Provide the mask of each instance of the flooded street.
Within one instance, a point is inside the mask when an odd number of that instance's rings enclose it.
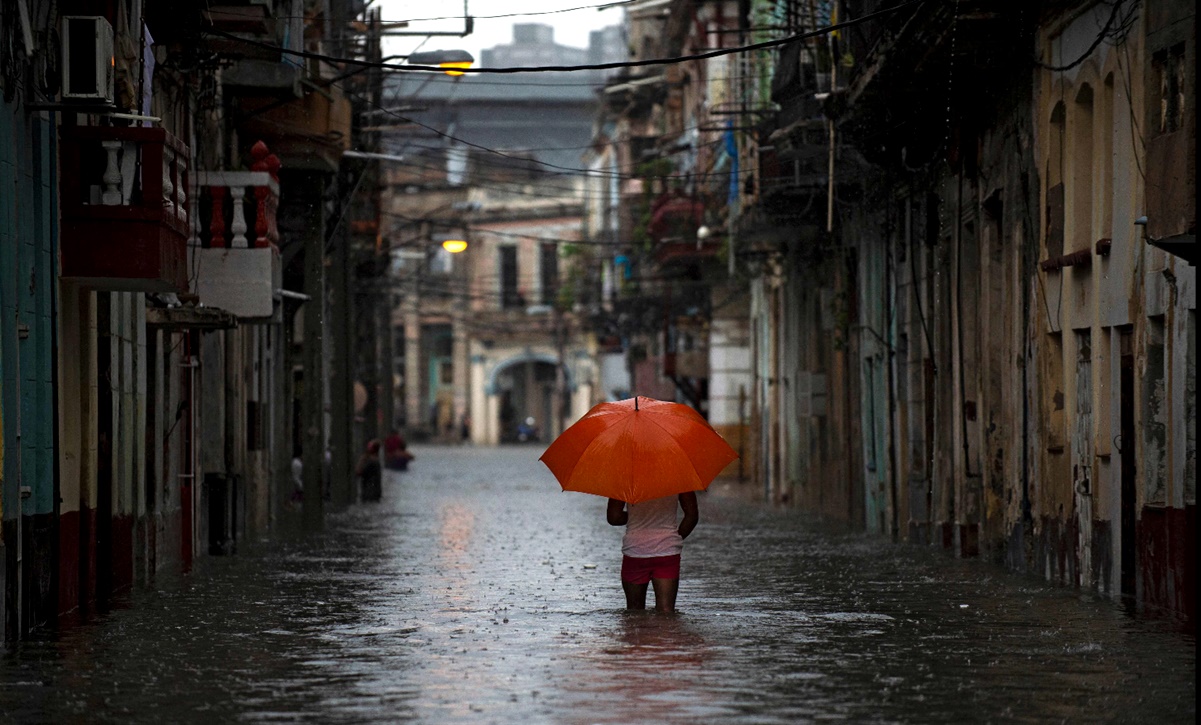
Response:
[[[134,606],[117,610],[92,623],[15,644],[0,665],[0,719],[9,722],[307,721],[322,722],[791,723],[831,719],[892,722],[1039,721],[1192,722],[1195,718],[1195,641],[1160,622],[1132,620],[1113,603],[930,551],[832,530],[794,512],[773,510],[716,492],[701,495],[701,523],[685,547],[677,616],[625,612],[618,578],[621,530],[605,524],[603,499],[561,492],[531,446],[496,449],[417,447],[413,471],[385,479],[383,501],[331,516],[326,534],[315,540],[266,542],[229,558],[204,560],[193,574],[131,595]]]

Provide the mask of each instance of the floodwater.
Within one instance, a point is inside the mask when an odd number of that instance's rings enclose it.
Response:
[[[1193,722],[1195,718],[1195,640],[1162,622],[1134,619],[1110,602],[935,552],[832,529],[807,517],[712,493],[701,495],[701,523],[686,545],[677,616],[625,612],[618,579],[620,530],[605,525],[603,499],[561,492],[531,446],[497,449],[418,447],[413,471],[385,480],[383,501],[331,516],[326,534],[313,539],[266,542],[229,558],[205,560],[192,575],[160,582],[93,623],[20,643],[0,659],[0,719],[13,722],[618,723],[979,722]]]

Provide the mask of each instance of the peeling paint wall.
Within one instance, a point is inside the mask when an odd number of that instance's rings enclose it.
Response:
[[[57,142],[51,114],[30,112],[19,95],[12,100],[0,101],[0,397],[5,414],[0,429],[4,449],[0,512],[0,577],[3,581],[0,628],[9,639],[53,617],[55,468],[53,400],[57,258]]]
[[[1188,233],[1195,217],[1191,201],[1170,190],[1195,178],[1194,84],[1173,58],[1190,60],[1195,36],[1195,9],[1189,3],[1161,0],[1119,18],[1107,42],[1094,43],[1114,6],[1102,4],[1057,8],[1028,28],[1034,55],[1065,70],[994,70],[989,110],[952,96],[953,113],[936,155],[923,166],[886,154],[890,141],[905,149],[923,140],[870,127],[860,153],[882,156],[881,162],[846,173],[856,185],[839,189],[837,240],[823,262],[854,256],[856,276],[843,277],[836,264],[809,280],[787,268],[782,279],[765,264],[753,283],[760,477],[770,495],[786,491],[802,507],[831,513],[830,499],[861,501],[852,521],[915,542],[937,544],[964,556],[982,556],[1054,581],[1116,596],[1126,589],[1147,607],[1190,614],[1195,590],[1195,267],[1148,244],[1134,219],[1153,211],[1167,218],[1159,234]],[[820,427],[791,410],[777,391],[795,381],[803,396],[812,394],[814,374],[821,374],[826,407]],[[851,476],[822,464],[847,455],[822,438],[845,430],[862,458]],[[845,316],[845,338],[821,322],[821,315],[848,285],[858,305]],[[1169,142],[1180,146],[1170,162],[1158,162],[1151,148]],[[1166,104],[1147,79],[1181,92]],[[856,426],[843,427],[841,404],[849,398]],[[848,380],[839,354],[856,349]],[[912,62],[894,48],[884,64]]]

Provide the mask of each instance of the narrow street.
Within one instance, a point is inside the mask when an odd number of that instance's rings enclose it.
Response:
[[[237,556],[203,559],[189,576],[159,581],[95,622],[13,643],[0,664],[0,720],[7,722],[559,722],[563,723],[702,722],[790,723],[835,719],[857,722],[1192,722],[1195,718],[1195,640],[1155,620],[1130,618],[1114,603],[975,561],[958,561],[933,550],[835,530],[794,511],[775,510],[721,492],[721,482],[701,498],[701,524],[685,546],[678,616],[625,613],[618,581],[620,530],[606,526],[602,499],[562,492],[529,445],[496,449],[417,446],[413,470],[385,478],[383,502],[332,515],[321,538],[245,544]]]

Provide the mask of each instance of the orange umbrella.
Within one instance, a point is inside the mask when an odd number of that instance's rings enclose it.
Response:
[[[726,465],[738,458],[737,454],[701,415],[688,406],[644,397],[597,405],[556,439],[540,458],[557,478],[564,490],[583,492],[634,503],[689,491],[704,490]]]

